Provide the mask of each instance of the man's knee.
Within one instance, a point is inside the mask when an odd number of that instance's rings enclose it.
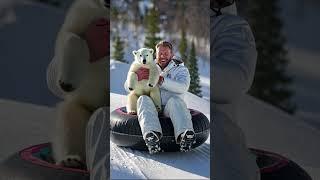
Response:
[[[93,128],[100,127],[100,128],[107,123],[106,121],[107,113],[106,115],[107,111],[107,107],[102,107],[98,109],[94,111],[94,112],[91,116],[88,122],[87,127],[87,131],[91,128]]]
[[[137,101],[138,106],[139,105],[144,104],[149,104],[154,102],[152,100],[149,96],[143,95],[139,97]]]
[[[177,96],[174,96],[172,97],[168,100],[167,105],[174,105],[172,106],[181,105],[185,105],[185,103],[181,98]]]

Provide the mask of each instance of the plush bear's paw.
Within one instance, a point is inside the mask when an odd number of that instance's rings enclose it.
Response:
[[[81,169],[85,169],[87,168],[85,162],[77,155],[68,155],[65,157],[66,158],[57,164],[64,166],[65,167],[74,168]]]
[[[74,91],[75,88],[74,88],[72,84],[63,82],[62,80],[59,80],[59,84],[62,90],[66,92],[70,92]]]
[[[149,84],[149,87],[153,87],[153,85],[151,84]]]
[[[129,87],[128,89],[131,91],[133,91],[133,88]]]
[[[157,106],[156,107],[157,111],[160,112],[161,111],[161,107]]]

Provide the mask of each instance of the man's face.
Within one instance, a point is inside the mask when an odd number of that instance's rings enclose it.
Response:
[[[162,69],[166,67],[170,61],[173,55],[170,48],[165,46],[159,46],[156,50],[156,58],[159,65],[160,65]]]

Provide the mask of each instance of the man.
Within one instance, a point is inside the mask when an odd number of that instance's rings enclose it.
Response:
[[[255,157],[250,152],[247,147],[244,134],[238,124],[236,113],[238,99],[247,92],[250,87],[253,80],[257,55],[254,38],[248,23],[242,18],[238,16],[236,6],[233,0],[210,0],[211,13],[210,16],[210,41],[211,63],[214,67],[212,77],[214,83],[212,96],[213,106],[213,134],[212,143],[213,151],[212,174],[214,179],[233,180],[255,180],[260,179],[259,174],[259,169],[255,161]]]
[[[182,61],[175,58],[174,57],[172,44],[166,41],[161,41],[156,46],[156,61],[160,74],[158,85],[160,87],[161,103],[164,107],[163,114],[170,118],[173,124],[175,139],[178,145],[180,143],[180,151],[185,152],[191,150],[191,146],[195,139],[195,135],[191,119],[191,115],[186,104],[183,100],[183,96],[188,90],[190,83],[190,75],[188,70]],[[158,116],[158,113],[152,100],[149,96],[143,95],[138,98],[137,103],[137,114],[143,137],[148,148],[150,154],[161,152],[160,144],[160,140],[162,136],[162,131]],[[137,71],[138,79],[148,79],[149,71],[142,68]],[[125,89],[129,92],[125,82]]]

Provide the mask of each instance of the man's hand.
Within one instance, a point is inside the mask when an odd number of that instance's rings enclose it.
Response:
[[[144,79],[148,80],[149,78],[149,69],[141,67],[141,68],[138,69],[135,73],[136,73],[138,77],[138,81],[140,81]]]
[[[163,76],[159,76],[158,85],[161,86],[164,80]]]

